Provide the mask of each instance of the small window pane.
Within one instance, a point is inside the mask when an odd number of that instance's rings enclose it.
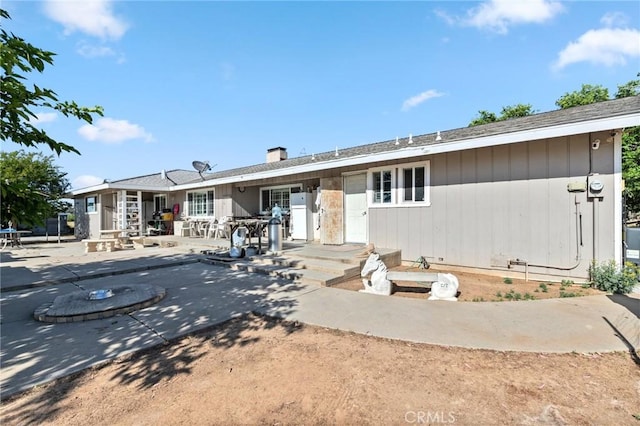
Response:
[[[376,203],[380,203],[381,201],[381,173],[379,172],[374,172],[373,175],[373,202]]]
[[[403,173],[404,195],[404,201],[413,201],[413,169],[403,169]]]
[[[86,200],[86,211],[87,213],[96,212],[96,197],[94,196],[90,197],[87,197]]]
[[[425,201],[425,167],[417,167],[414,169],[415,173],[415,183],[414,181],[415,189],[415,201],[420,202]]]
[[[383,171],[383,202],[386,203],[391,203],[391,172],[389,171]]]
[[[208,191],[207,194],[207,205],[206,214],[209,216],[214,216],[214,191]]]

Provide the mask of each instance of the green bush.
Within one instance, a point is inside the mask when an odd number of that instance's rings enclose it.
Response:
[[[625,294],[630,293],[634,286],[638,284],[639,268],[633,264],[628,262],[620,269],[614,260],[598,264],[594,261],[589,268],[589,275],[594,287],[600,290],[610,293]]]

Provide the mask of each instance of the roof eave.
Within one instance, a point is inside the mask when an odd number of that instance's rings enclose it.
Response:
[[[186,190],[240,182],[250,180],[266,179],[286,175],[293,175],[318,171],[366,164],[375,162],[406,159],[436,154],[459,151],[469,149],[503,145],[600,131],[636,126],[640,123],[640,112],[630,114],[593,120],[583,122],[569,123],[521,131],[455,141],[424,145],[373,154],[367,154],[347,157],[342,159],[338,158],[334,160],[310,163],[292,167],[239,175],[174,186],[171,190]]]
[[[135,191],[158,192],[169,192],[175,189],[175,187],[163,186],[154,186],[129,184],[107,183],[79,189],[70,191],[67,193],[73,196],[85,194],[94,193],[100,192],[106,190],[128,190]]]

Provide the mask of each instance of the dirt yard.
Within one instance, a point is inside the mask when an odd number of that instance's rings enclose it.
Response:
[[[533,300],[563,297],[574,297],[601,294],[605,293],[593,288],[585,288],[581,285],[572,282],[554,283],[550,282],[526,281],[522,279],[507,279],[502,277],[461,272],[454,272],[459,281],[459,291],[458,300],[468,302]],[[394,285],[393,296],[400,297],[407,297],[428,298],[430,284],[421,285],[415,282],[402,282],[398,285]],[[357,291],[363,288],[362,280],[358,278],[333,286],[333,287]],[[396,271],[449,272],[433,267],[425,270],[409,266],[397,266],[389,269]]]
[[[636,354],[625,352],[601,354],[541,354],[473,350],[394,341],[248,315],[160,347],[130,356],[35,389],[2,403],[0,421],[4,425],[169,425],[254,424],[275,425],[298,424],[368,424],[553,425],[640,425],[640,365]],[[496,293],[533,294],[536,298],[559,297],[560,292],[591,294],[594,290],[548,284],[546,293],[539,283],[526,283],[515,280],[509,285],[499,278],[457,274],[460,280],[461,300],[497,300]],[[422,287],[413,289],[396,289],[395,296],[426,297]]]

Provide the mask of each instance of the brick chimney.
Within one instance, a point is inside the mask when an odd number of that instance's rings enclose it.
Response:
[[[280,161],[285,160],[288,158],[286,148],[282,147],[276,147],[267,150],[266,161],[268,163],[276,162]]]

